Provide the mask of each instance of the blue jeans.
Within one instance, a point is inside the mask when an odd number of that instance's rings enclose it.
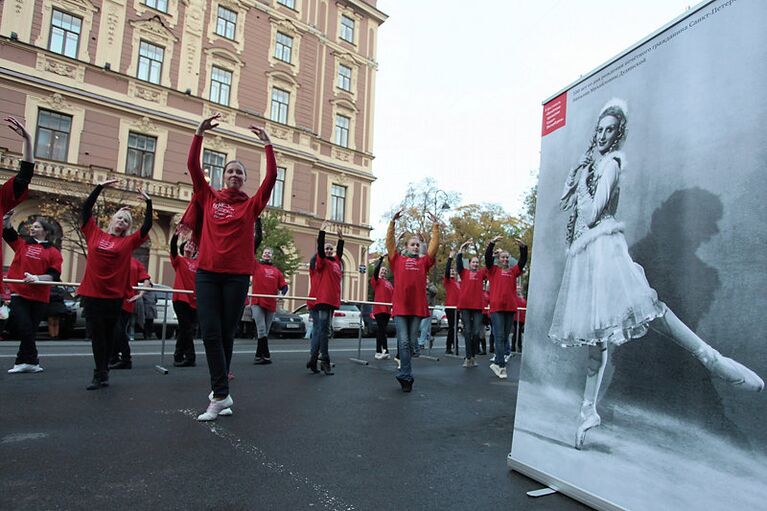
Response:
[[[502,368],[506,365],[504,356],[509,348],[509,337],[513,330],[513,326],[514,312],[506,311],[492,312],[491,317],[492,329],[494,334],[495,348],[495,363]]]
[[[330,323],[333,311],[328,309],[321,309],[313,308],[310,313],[313,324],[311,338],[311,356],[317,356],[323,360],[330,361],[328,350],[329,333]]]
[[[470,359],[475,356],[475,342],[477,342],[479,338],[482,327],[483,329],[482,318],[482,314],[481,310],[460,309],[465,345],[465,358]]]
[[[415,316],[396,316],[394,319],[396,327],[398,348],[400,360],[400,368],[396,379],[413,381],[411,365],[411,350],[417,341],[421,320],[422,318]]]
[[[426,317],[420,319],[419,329],[418,348],[425,347],[431,333],[431,317]]]

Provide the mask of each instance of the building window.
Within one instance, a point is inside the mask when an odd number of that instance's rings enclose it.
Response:
[[[52,13],[49,42],[49,50],[53,52],[77,59],[77,55],[82,24],[82,19],[56,9],[53,9]]]
[[[277,31],[276,36],[275,53],[274,57],[287,63],[291,63],[291,55],[293,44],[293,38],[282,33]]]
[[[346,91],[351,91],[352,68],[339,63],[338,74],[338,87]]]
[[[282,167],[277,167],[277,176],[276,181],[271,194],[268,204],[269,207],[279,208],[283,208],[284,190],[286,169]]]
[[[343,147],[349,147],[349,140],[350,118],[339,114],[340,115],[336,115],[335,134],[335,143]]]
[[[345,222],[345,213],[346,187],[335,184],[331,186],[331,220],[337,222]]]
[[[168,12],[168,0],[145,0],[144,3],[146,6],[161,12],[166,13]]]
[[[218,7],[216,30],[215,29],[216,34],[231,40],[235,40],[235,34],[237,19],[237,13],[221,6]]]
[[[130,132],[128,140],[127,162],[125,172],[129,175],[133,175],[145,178],[151,178],[153,175],[153,170],[157,141],[156,137]]]
[[[67,160],[69,141],[72,123],[72,117],[68,115],[41,109],[38,114],[37,127],[35,139],[36,143],[35,152],[35,157],[46,159],[65,162]]]
[[[221,189],[223,186],[223,173],[226,162],[227,154],[205,149],[203,152],[203,168],[207,171],[211,186],[215,189]]]
[[[283,90],[278,88],[273,88],[272,91],[271,110],[271,114],[270,116],[271,120],[284,124],[287,124],[288,116],[288,112],[290,96],[289,92]]]
[[[292,9],[295,10],[295,0],[277,0],[277,3]]]
[[[156,84],[159,84],[161,80],[161,75],[164,53],[164,48],[142,40],[139,46],[139,56],[137,78],[141,80]]]
[[[227,106],[229,105],[232,80],[232,72],[226,70],[212,65],[211,77],[210,94],[209,100]]]
[[[350,43],[354,43],[354,29],[355,21],[352,19],[342,14],[341,18],[340,35],[339,33],[340,38]]]

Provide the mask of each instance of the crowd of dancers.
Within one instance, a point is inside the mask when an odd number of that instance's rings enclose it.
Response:
[[[268,334],[279,296],[287,294],[288,286],[283,273],[273,264],[273,248],[263,247],[260,258],[256,257],[264,236],[259,218],[270,197],[277,175],[275,156],[268,134],[259,126],[248,127],[265,149],[267,174],[253,197],[242,191],[248,176],[246,165],[237,159],[224,166],[223,186],[219,191],[208,184],[200,163],[204,136],[218,126],[219,114],[203,119],[194,133],[187,163],[193,186],[193,197],[170,241],[170,260],[175,272],[172,301],[179,322],[173,365],[186,368],[197,364],[193,338],[199,323],[210,377],[209,405],[197,420],[206,421],[232,414],[233,400],[230,391],[231,363],[235,333],[244,305],[249,306],[256,326],[257,346],[254,364],[271,364]],[[145,242],[152,225],[152,199],[143,189],[136,190],[145,207],[141,224],[136,230],[130,207],[119,208],[103,230],[93,217],[94,206],[103,189],[119,185],[117,178],[98,183],[82,205],[80,227],[89,252],[79,292],[82,302],[95,365],[88,391],[109,387],[109,369],[131,368],[130,349],[127,327],[135,303],[144,292],[133,288],[150,286],[151,279],[143,265],[131,255]],[[8,116],[5,123],[22,139],[23,149],[19,172],[0,187],[0,214],[4,219],[3,237],[15,253],[7,275],[24,283],[9,283],[15,329],[21,343],[11,373],[42,372],[35,342],[36,331],[49,303],[52,285],[30,285],[40,281],[60,282],[63,256],[51,241],[54,228],[40,217],[21,235],[11,226],[12,209],[25,200],[34,169],[32,137],[20,122]],[[516,285],[527,259],[527,247],[519,240],[519,262],[511,266],[509,251],[494,248],[502,237],[495,237],[486,249],[484,269],[475,255],[464,267],[463,254],[469,241],[448,259],[444,279],[449,326],[447,351],[452,352],[457,311],[464,326],[465,350],[464,367],[477,367],[476,351],[484,316],[489,315],[496,353],[490,369],[500,378],[506,378],[506,356],[517,309],[522,303]],[[376,359],[388,358],[387,327],[392,317],[397,330],[398,368],[396,378],[405,393],[413,390],[412,357],[417,355],[422,330],[430,327],[431,315],[427,298],[428,272],[436,262],[440,229],[439,219],[429,213],[433,231],[427,248],[419,235],[407,237],[401,251],[395,239],[395,225],[402,214],[401,210],[392,217],[386,236],[387,257],[378,259],[370,282],[375,294],[373,314],[377,322]],[[325,221],[318,232],[316,253],[310,259],[310,291],[307,303],[313,325],[309,360],[305,366],[313,373],[334,374],[327,345],[333,312],[340,307],[344,237],[338,229],[336,245],[325,238],[330,225]],[[249,286],[255,297],[247,298]]]

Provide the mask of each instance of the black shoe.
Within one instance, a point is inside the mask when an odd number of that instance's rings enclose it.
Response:
[[[320,372],[318,368],[317,367],[318,357],[316,356],[311,356],[310,360],[308,361],[306,365],[307,369],[309,369],[315,374]]]
[[[408,393],[412,391],[412,388],[414,380],[402,379],[398,377],[396,379],[400,384],[403,392],[404,392]]]
[[[109,365],[109,370],[116,369],[131,369],[132,367],[132,361],[129,359],[121,359],[116,362]]]
[[[267,365],[272,363],[271,359],[267,357],[257,357],[254,362],[254,364],[259,365]]]
[[[86,390],[97,390],[109,386],[108,373],[106,372],[102,373],[94,370],[94,375],[91,383],[86,388]]]
[[[445,354],[453,354],[453,350],[451,349],[447,349],[445,352]]]
[[[176,367],[195,367],[196,365],[195,360],[193,359],[185,359]],[[176,365],[175,362],[174,365]]]
[[[334,373],[331,368],[331,365],[329,360],[320,360],[320,366],[325,375],[333,375]]]

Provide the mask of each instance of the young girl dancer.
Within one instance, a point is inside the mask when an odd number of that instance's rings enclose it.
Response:
[[[616,220],[621,174],[626,166],[624,154],[620,151],[627,134],[627,106],[622,100],[611,100],[600,112],[590,144],[581,163],[569,172],[560,204],[563,210],[571,210],[567,231],[568,248],[564,272],[548,337],[562,346],[588,346],[589,356],[585,386],[574,447],[581,450],[587,432],[602,423],[596,407],[608,357],[607,344],[619,345],[642,337],[652,328],[691,353],[715,376],[743,390],[761,391],[765,384],[758,375],[738,362],[723,356],[692,331],[661,301],[646,279],[643,269],[631,259],[623,232],[625,225]]]
[[[251,297],[250,301],[251,313],[256,326],[257,338],[257,347],[254,361],[256,365],[272,364],[268,343],[268,335],[277,307],[277,298],[257,297]],[[262,252],[261,260],[255,259],[252,272],[252,293],[267,295],[285,295],[288,291],[288,286],[283,274],[272,262],[273,252],[270,247],[265,247]],[[260,218],[256,221],[255,244],[255,250],[257,251],[263,239],[263,231]]]
[[[463,364],[465,368],[478,366],[475,357],[481,330],[483,326],[482,322],[483,298],[483,284],[486,277],[485,269],[479,269],[479,259],[476,255],[470,259],[469,268],[465,268],[463,264],[463,251],[470,245],[471,239],[462,244],[457,255],[456,264],[457,272],[461,279],[461,285],[458,303],[458,310],[462,319],[465,345],[465,359]]]
[[[199,320],[209,368],[212,395],[206,412],[198,416],[199,421],[215,420],[222,410],[232,407],[228,377],[231,360],[236,326],[246,299],[250,274],[252,270],[255,222],[268,201],[277,176],[276,163],[271,141],[263,129],[255,126],[248,127],[265,146],[266,175],[256,194],[249,198],[242,189],[247,179],[245,164],[237,160],[228,162],[224,168],[224,188],[215,191],[207,182],[200,163],[204,133],[218,126],[219,113],[203,120],[197,128],[188,156],[188,169],[193,183],[194,203],[189,206],[194,213],[185,216],[188,223],[193,217],[192,231],[200,234],[196,288]]]
[[[310,312],[313,324],[310,359],[306,367],[317,374],[317,361],[319,360],[322,371],[327,375],[333,375],[328,350],[329,331],[334,311],[340,307],[341,295],[341,281],[343,273],[341,264],[344,244],[344,240],[340,227],[337,233],[339,239],[335,252],[332,243],[324,241],[326,228],[329,224],[326,220],[321,226],[317,240],[317,252],[310,262],[310,273],[312,277],[310,297],[316,298]]]
[[[389,224],[386,237],[386,242],[389,264],[396,283],[392,300],[393,305],[392,314],[395,318],[400,362],[396,378],[404,392],[411,392],[414,380],[411,367],[411,352],[416,348],[421,320],[431,315],[426,302],[425,291],[428,271],[434,264],[439,245],[439,230],[440,224],[438,218],[428,211],[429,219],[433,222],[431,240],[425,257],[419,257],[420,241],[415,235],[409,238],[405,249],[402,253],[398,253],[394,235],[396,222],[402,215],[403,211],[401,210],[394,215]]]
[[[494,253],[495,244],[502,239],[502,236],[495,236],[488,245],[485,255],[487,277],[490,283],[490,313],[495,345],[494,350],[495,354],[494,361],[490,366],[491,370],[501,379],[507,378],[505,356],[510,335],[513,330],[513,321],[518,302],[517,291],[517,279],[522,272],[527,260],[527,245],[517,240],[520,256],[517,264],[511,267],[509,263],[510,257],[509,252],[504,250],[499,253],[497,266],[495,262]]]
[[[375,358],[379,360],[389,359],[387,331],[388,325],[391,315],[391,306],[376,304],[373,308],[372,314],[376,321],[377,328],[376,333],[376,351]],[[377,261],[374,270],[370,280],[370,285],[374,292],[374,302],[387,303],[391,303],[394,290],[393,284],[387,279],[388,273],[387,268],[382,264],[385,256],[381,256]]]
[[[20,347],[13,367],[7,372],[12,373],[34,373],[44,371],[40,365],[35,340],[38,325],[45,315],[50,299],[51,285],[28,285],[40,281],[60,281],[62,258],[61,253],[51,242],[50,238],[53,233],[53,228],[49,223],[41,219],[36,220],[28,227],[29,239],[22,239],[11,224],[12,210],[4,216],[3,238],[16,253],[8,271],[8,278],[21,279],[30,284],[8,284],[12,293],[11,302],[11,313],[17,333],[20,339]]]
[[[172,297],[173,307],[178,319],[178,325],[174,355],[174,367],[194,367],[196,363],[196,356],[194,344],[194,335],[197,323],[197,307],[195,293],[195,276],[197,269],[197,247],[191,239],[181,243],[181,251],[183,255],[179,255],[178,239],[179,235],[176,231],[170,241],[170,249],[171,263],[175,271],[173,289],[193,291],[191,294],[183,293],[174,293]]]
[[[104,187],[115,185],[120,180],[112,179],[98,184],[83,204],[81,229],[85,236],[88,252],[85,273],[77,294],[81,295],[89,333],[90,331],[95,366],[93,378],[87,390],[96,390],[109,385],[108,363],[114,343],[115,325],[119,320],[121,308],[130,280],[130,263],[132,251],[144,243],[152,224],[152,202],[148,195],[140,189],[136,191],[146,202],[145,216],[141,228],[128,236],[132,223],[132,218],[129,208],[125,207],[117,211],[112,217],[106,232],[99,228],[92,217],[92,209]]]

